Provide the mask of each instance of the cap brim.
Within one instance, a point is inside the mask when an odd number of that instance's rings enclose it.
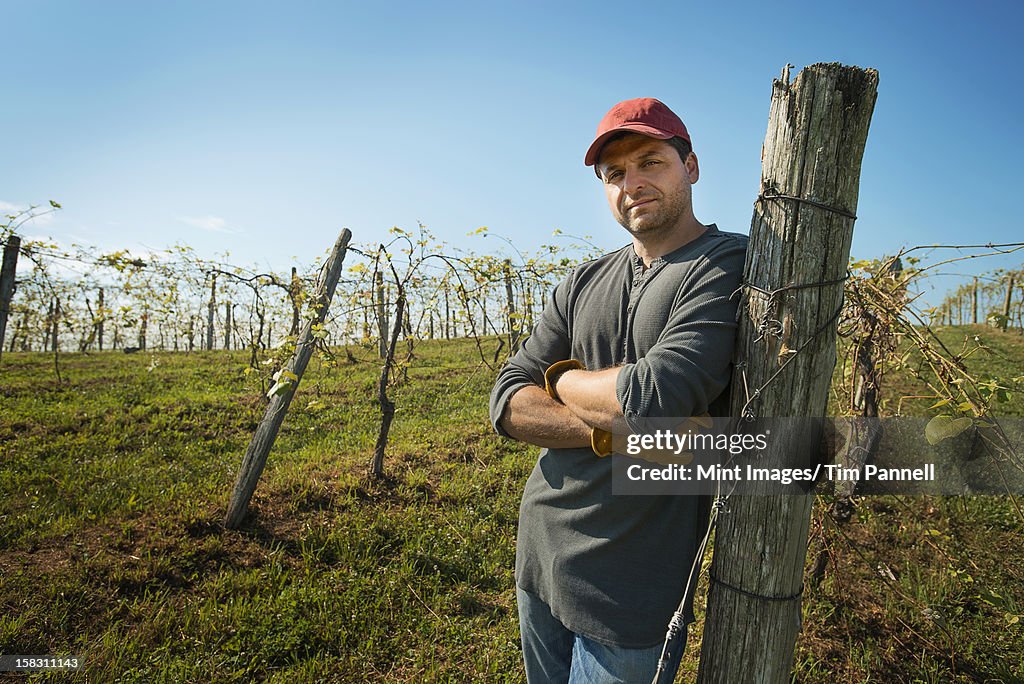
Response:
[[[674,137],[674,134],[665,132],[659,129],[643,124],[626,124],[607,131],[595,139],[589,148],[585,156],[585,166],[592,166],[596,164],[602,148],[610,137],[619,132],[626,131],[637,133],[657,139],[665,140]]]

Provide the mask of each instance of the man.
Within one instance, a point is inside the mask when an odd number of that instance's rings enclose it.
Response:
[[[707,519],[706,497],[612,495],[611,436],[644,431],[648,421],[704,415],[727,387],[736,327],[736,298],[744,265],[746,237],[701,224],[692,213],[691,186],[700,175],[685,124],[659,100],[644,98],[620,102],[606,114],[584,159],[603,183],[613,216],[632,235],[630,245],[579,266],[557,287],[531,336],[500,373],[489,401],[491,420],[499,434],[543,448],[522,496],[517,546],[516,581],[526,673],[529,682],[649,682],[654,676],[669,618],[680,602]],[[671,673],[677,669],[685,639],[672,657]]]

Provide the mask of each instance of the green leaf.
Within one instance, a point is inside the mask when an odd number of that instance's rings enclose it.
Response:
[[[280,380],[273,385],[273,386],[267,393],[267,398],[272,398],[279,395],[283,395],[292,390],[293,382],[289,380]]]
[[[955,418],[948,415],[940,415],[931,419],[925,428],[925,436],[930,445],[935,445],[942,441],[956,436],[968,428],[973,424],[973,420],[968,417]]]
[[[930,406],[929,409],[933,409],[941,407],[949,404],[952,400],[948,399],[943,399]]]

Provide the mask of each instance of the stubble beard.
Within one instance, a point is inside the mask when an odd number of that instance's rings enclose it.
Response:
[[[668,235],[679,226],[681,219],[686,215],[686,205],[684,193],[675,194],[671,199],[665,196],[656,198],[658,205],[653,212],[648,211],[634,218],[627,212],[617,217],[618,222],[633,236],[639,239],[653,238]]]

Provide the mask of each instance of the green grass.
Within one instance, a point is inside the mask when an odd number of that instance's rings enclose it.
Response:
[[[390,392],[397,406],[383,482],[366,476],[380,418],[375,402],[378,366],[369,349],[353,348],[354,363],[340,353],[337,367],[314,359],[285,421],[242,530],[227,531],[219,526],[242,454],[264,408],[259,378],[246,372],[246,352],[65,355],[58,384],[47,354],[3,354],[0,374],[0,653],[75,655],[84,658],[90,681],[223,682],[323,682],[522,681],[512,575],[519,498],[536,450],[494,437],[487,420],[486,398],[494,378],[469,340],[418,344],[406,381]],[[865,499],[852,522],[834,526],[817,506],[807,563],[826,552],[830,562],[821,583],[808,585],[795,669],[800,682],[865,681],[1021,681],[1024,627],[1012,617],[1024,613],[1022,523],[1004,499],[886,498]],[[1020,368],[1024,347],[1016,335],[995,336],[1007,369]],[[702,624],[695,625],[679,681],[689,681],[696,670]],[[1020,395],[1014,395],[1003,414],[1023,415]],[[967,360],[987,372],[997,363],[976,355]],[[894,378],[891,387],[914,389],[906,379]]]
[[[483,401],[493,377],[476,366],[467,343],[420,346],[407,383],[392,393],[399,408],[386,464],[392,478],[378,483],[365,477],[377,430],[377,410],[371,398],[378,368],[366,351],[356,350],[362,361],[331,368],[314,361],[280,434],[242,531],[225,531],[219,525],[241,456],[263,409],[257,379],[244,375],[245,353],[68,355],[62,362],[63,384],[56,383],[49,356],[5,354],[0,482],[0,565],[2,569],[0,653],[78,653],[99,681],[373,681],[518,680],[518,658],[512,575],[516,514],[521,486],[533,462],[529,451],[491,437]],[[326,408],[305,410],[314,397]]]

